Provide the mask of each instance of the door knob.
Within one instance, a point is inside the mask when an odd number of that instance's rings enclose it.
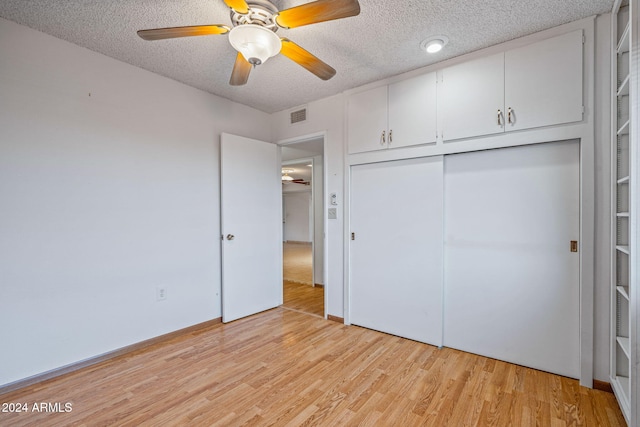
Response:
[[[227,240],[233,240],[235,236],[233,234],[229,234],[226,236]]]

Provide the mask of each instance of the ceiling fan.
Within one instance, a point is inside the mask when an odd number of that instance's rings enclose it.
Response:
[[[231,10],[232,27],[221,24],[175,27],[141,30],[136,33],[144,40],[156,40],[192,36],[229,34],[229,42],[238,51],[229,84],[236,86],[246,84],[252,68],[263,63],[269,58],[279,53],[294,61],[323,80],[328,80],[336,74],[336,70],[309,52],[287,38],[280,38],[275,34],[279,27],[286,29],[358,15],[360,11],[358,0],[319,0],[280,11],[268,0],[222,0]]]
[[[288,174],[296,171],[293,169],[283,169],[282,172],[282,184],[285,185],[293,183],[297,184],[310,185],[310,182],[303,179],[295,179]]]

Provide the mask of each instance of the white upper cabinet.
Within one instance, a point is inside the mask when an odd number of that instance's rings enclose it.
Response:
[[[583,56],[583,30],[579,30],[509,51],[505,52],[505,87],[506,131],[532,128],[581,121],[583,116],[583,76],[582,72]]]
[[[436,139],[436,110],[437,106],[436,97],[436,72],[426,74],[389,85],[388,90],[388,114],[389,130],[388,147],[391,148],[430,143],[434,143]]]
[[[436,72],[422,75],[395,83],[350,95],[348,99],[348,145],[350,154],[413,145],[432,143],[436,142]]]
[[[439,93],[439,113],[442,117],[442,135],[444,140],[449,140],[495,134],[504,132],[504,52],[459,64],[442,70],[442,89]]]
[[[386,137],[387,127],[387,103],[388,99],[387,86],[382,86],[373,89],[351,95],[348,100],[348,139],[349,153],[356,153],[376,150],[387,147]]]
[[[439,99],[438,112],[442,117],[442,136],[444,141],[489,135],[512,131],[581,121],[583,116],[583,36],[582,29],[501,53],[463,63],[442,70],[442,88]]]
[[[438,133],[446,141],[500,134],[507,132],[577,122],[583,120],[583,30],[578,30],[507,51],[471,60],[440,70],[438,76],[433,72],[354,94],[348,97],[348,140],[349,154],[367,152],[390,148],[435,143]]]

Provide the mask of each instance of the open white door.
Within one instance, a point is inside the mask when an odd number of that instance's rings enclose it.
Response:
[[[279,162],[279,147],[274,144],[223,133],[221,137],[221,219],[222,243],[222,321],[227,322],[282,305],[282,223],[281,180]]]

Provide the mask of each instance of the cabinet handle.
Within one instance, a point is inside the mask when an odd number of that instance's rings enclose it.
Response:
[[[392,142],[392,130],[390,130],[389,133],[389,144],[393,143]]]
[[[510,106],[508,109],[508,115],[507,113],[508,118],[508,122],[509,124],[513,124],[514,122],[512,119],[512,109]]]
[[[386,133],[384,130],[381,135],[380,144],[383,145],[386,143]]]
[[[502,122],[501,117],[502,113],[500,109],[498,109],[497,112],[497,124],[500,126],[502,126]]]

